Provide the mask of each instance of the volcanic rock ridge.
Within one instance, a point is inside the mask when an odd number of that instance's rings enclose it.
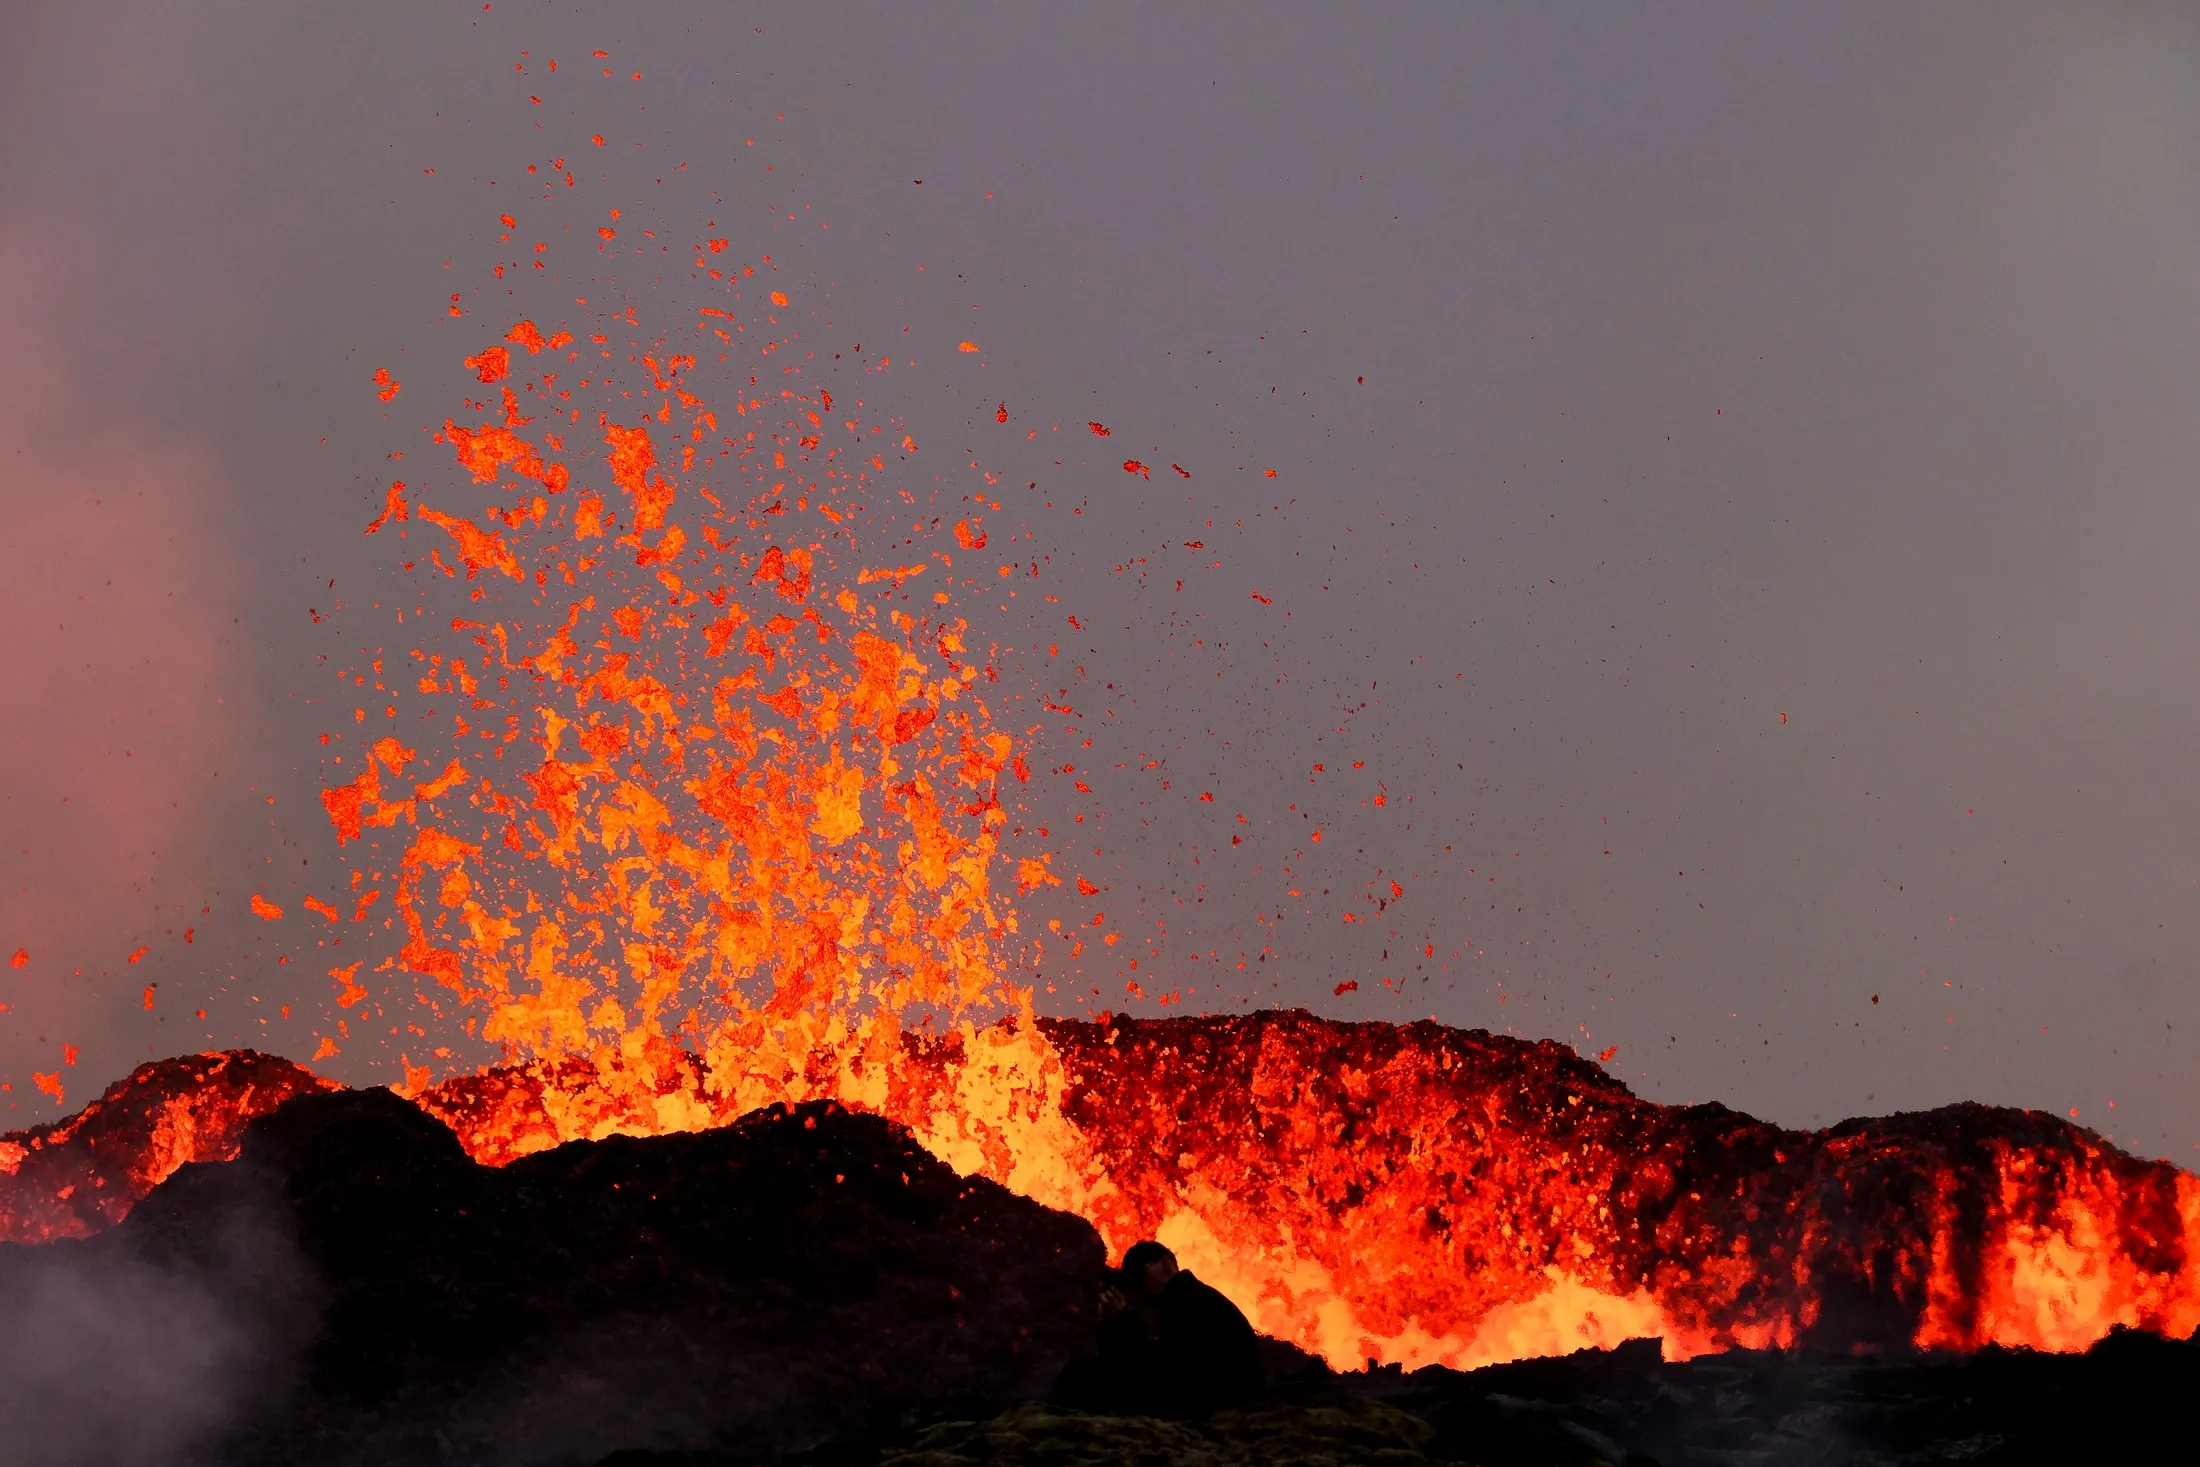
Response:
[[[1682,1352],[1775,1346],[2083,1349],[2119,1325],[2181,1338],[2200,1326],[2200,1178],[2122,1152],[2093,1132],[2041,1112],[1958,1105],[1797,1133],[1719,1107],[1650,1104],[1565,1046],[1422,1024],[1338,1023],[1296,1011],[1162,1020],[1038,1021],[1060,1084],[1050,1103],[1072,1127],[1093,1185],[1074,1203],[1112,1248],[1162,1235],[1243,1302],[1263,1327],[1344,1366],[1363,1358],[1472,1365],[1654,1333]],[[145,1066],[69,1122],[0,1139],[0,1238],[29,1242],[84,1235],[111,1223],[182,1161],[230,1156],[246,1119],[328,1083],[287,1062],[240,1051]],[[638,1072],[571,1058],[453,1078],[414,1096],[477,1161],[503,1164],[576,1137],[648,1133],[738,1119],[696,1058],[669,1048]],[[955,1100],[954,1076],[977,1066],[965,1036],[907,1036],[909,1059],[875,1108],[920,1134]],[[1570,1300],[1562,1329],[1539,1301]]]
[[[1089,1342],[1104,1253],[1092,1225],[946,1167],[894,1123],[828,1102],[773,1107],[708,1132],[571,1143],[494,1168],[472,1161],[446,1124],[390,1091],[314,1092],[294,1096],[245,1125],[231,1161],[185,1163],[114,1227],[92,1238],[0,1247],[0,1301],[18,1338],[100,1298],[129,1311],[107,1349],[67,1363],[91,1405],[8,1402],[15,1445],[47,1463],[422,1464],[482,1463],[705,1467],[772,1461],[841,1467],[1110,1462],[1480,1464],[2069,1462],[2118,1458],[2175,1433],[2200,1378],[2200,1343],[2120,1330],[2081,1355],[2004,1350],[1737,1351],[1667,1363],[1656,1341],[1474,1371],[1374,1369],[1344,1375],[1273,1341],[1269,1399],[1201,1422],[1095,1417],[1041,1404],[1060,1364]],[[164,1332],[191,1346],[227,1342],[194,1384],[197,1409],[179,1414],[142,1353]]]

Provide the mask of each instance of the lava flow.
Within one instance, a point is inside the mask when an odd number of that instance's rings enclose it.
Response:
[[[466,360],[502,403],[440,429],[459,471],[447,488],[395,483],[371,532],[433,541],[413,569],[468,597],[446,640],[419,646],[405,681],[451,715],[447,747],[427,752],[363,732],[325,803],[341,844],[367,853],[353,882],[359,920],[391,889],[404,947],[378,971],[409,971],[444,1022],[504,1052],[500,1067],[442,1078],[407,1059],[405,1091],[491,1164],[578,1139],[704,1129],[770,1104],[828,1098],[895,1119],[945,1162],[1094,1221],[1112,1248],[1157,1235],[1264,1328],[1349,1367],[1374,1360],[1465,1366],[1658,1335],[1675,1356],[1739,1345],[2083,1348],[2118,1324],[2182,1335],[2200,1325],[2200,1181],[2038,1113],[1960,1107],[1797,1134],[1715,1107],[1645,1103],[1569,1049],[1428,1025],[1342,1024],[1293,1013],[1093,1024],[1041,1019],[1012,971],[1017,917],[1000,889],[1003,784],[1026,766],[987,702],[999,670],[950,606],[986,543],[981,492],[946,546],[886,466],[915,439],[793,367],[763,376],[799,340],[753,266],[719,274],[728,297],[695,323],[696,339],[760,352],[721,414],[690,388],[709,375],[686,350],[517,322]],[[0,1154],[0,1226],[17,1241],[81,1234],[111,1222],[183,1160],[225,1156],[243,1119],[321,1081],[263,1057],[235,1055],[148,1067],[72,1122],[10,1139]],[[356,965],[336,970],[338,1013],[357,1020],[380,1004]],[[1043,853],[1014,863],[1020,889],[1055,882]]]

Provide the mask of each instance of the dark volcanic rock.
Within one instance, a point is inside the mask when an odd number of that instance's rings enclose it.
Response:
[[[1385,1403],[1425,1419],[1437,1429],[1430,1454],[1500,1467],[1529,1464],[1649,1461],[1743,1467],[1910,1467],[1965,1463],[1996,1467],[2189,1458],[2189,1402],[2200,1397],[2200,1343],[2120,1330],[2080,1355],[1989,1348],[1974,1352],[1904,1351],[1862,1356],[1815,1351],[1734,1351],[1664,1364],[1654,1341],[1637,1341],[1615,1350],[1489,1367],[1472,1373],[1379,1371],[1336,1379],[1311,1388]]]
[[[1264,1467],[1287,1462],[1296,1467],[1410,1467],[1430,1461],[1426,1451],[1436,1433],[1422,1419],[1378,1402],[1343,1396],[1320,1404],[1278,1404],[1224,1412],[1206,1420],[1178,1421],[1091,1415],[1027,1405],[985,1422],[942,1422],[882,1458],[880,1467],[1086,1467],[1135,1463],[1148,1467]]]
[[[1991,1349],[1967,1354],[1902,1352],[1887,1356],[1740,1351],[1666,1364],[1654,1341],[1461,1373],[1434,1367],[1409,1374],[1393,1369],[1304,1380],[1253,1407],[1194,1422],[1100,1416],[1026,1405],[985,1421],[942,1421],[876,1451],[811,1459],[824,1467],[1093,1467],[1105,1462],[1167,1467],[1467,1463],[1490,1467],[2065,1467],[2070,1464],[2188,1460],[2186,1414],[2200,1389],[2200,1345],[2129,1331],[2110,1336],[2083,1356]],[[601,1467],[738,1467],[734,1456],[625,1452],[606,1459]]]
[[[1086,1332],[1103,1262],[1090,1225],[949,1169],[889,1122],[822,1103],[759,1112],[713,1132],[569,1144],[496,1170],[472,1163],[444,1124],[384,1089],[299,1098],[251,1124],[235,1162],[187,1165],[107,1236],[74,1246],[187,1271],[256,1319],[286,1311],[316,1323],[286,1405],[253,1410],[222,1447],[222,1461],[324,1463],[591,1462],[616,1446],[712,1448],[766,1456],[835,1441],[884,1440],[928,1412],[988,1413],[1041,1394]],[[295,1241],[302,1284],[272,1291],[222,1243],[242,1216]]]

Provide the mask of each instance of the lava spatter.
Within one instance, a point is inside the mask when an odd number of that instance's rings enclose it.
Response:
[[[1046,1145],[1005,1139],[1030,1129],[977,1092],[1045,1089],[1054,1066],[1002,957],[1017,923],[994,884],[1003,824],[998,781],[1020,752],[979,693],[984,668],[946,591],[911,599],[917,565],[871,564],[862,535],[889,521],[879,438],[913,447],[911,436],[815,384],[736,387],[724,416],[696,390],[697,359],[662,342],[634,343],[628,380],[588,377],[593,425],[558,378],[584,359],[573,332],[521,320],[464,356],[477,381],[501,386],[501,411],[441,425],[456,487],[393,486],[375,532],[406,519],[443,538],[428,558],[482,609],[452,621],[453,639],[415,651],[418,694],[457,708],[423,783],[405,779],[416,752],[384,737],[323,798],[340,844],[398,831],[403,854],[373,881],[394,887],[403,967],[511,1062],[551,1079],[550,1127],[475,1125],[479,1150],[503,1157],[580,1135],[687,1128],[769,1102],[824,1094],[887,1110],[911,1087],[902,1033],[919,1028],[999,1052],[967,1105],[944,1109],[928,1137],[944,1155],[1015,1174],[1065,1200],[1076,1196],[1070,1127],[1044,1105]],[[738,309],[712,308],[705,320],[791,334]],[[906,557],[914,538],[893,504],[894,549]],[[967,519],[951,532],[964,550],[984,540]],[[1049,1189],[1030,1175],[1032,1156],[1060,1175]],[[406,1061],[415,1090],[433,1075]],[[601,363],[608,333],[589,336]]]

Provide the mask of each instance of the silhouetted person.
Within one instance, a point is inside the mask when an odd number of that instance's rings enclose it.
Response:
[[[1160,1416],[1202,1415],[1253,1400],[1264,1387],[1257,1335],[1243,1314],[1228,1298],[1179,1267],[1171,1251],[1150,1239],[1131,1246],[1101,1297],[1096,1357],[1079,1357],[1065,1369],[1052,1394],[1055,1404],[1074,1408]]]

